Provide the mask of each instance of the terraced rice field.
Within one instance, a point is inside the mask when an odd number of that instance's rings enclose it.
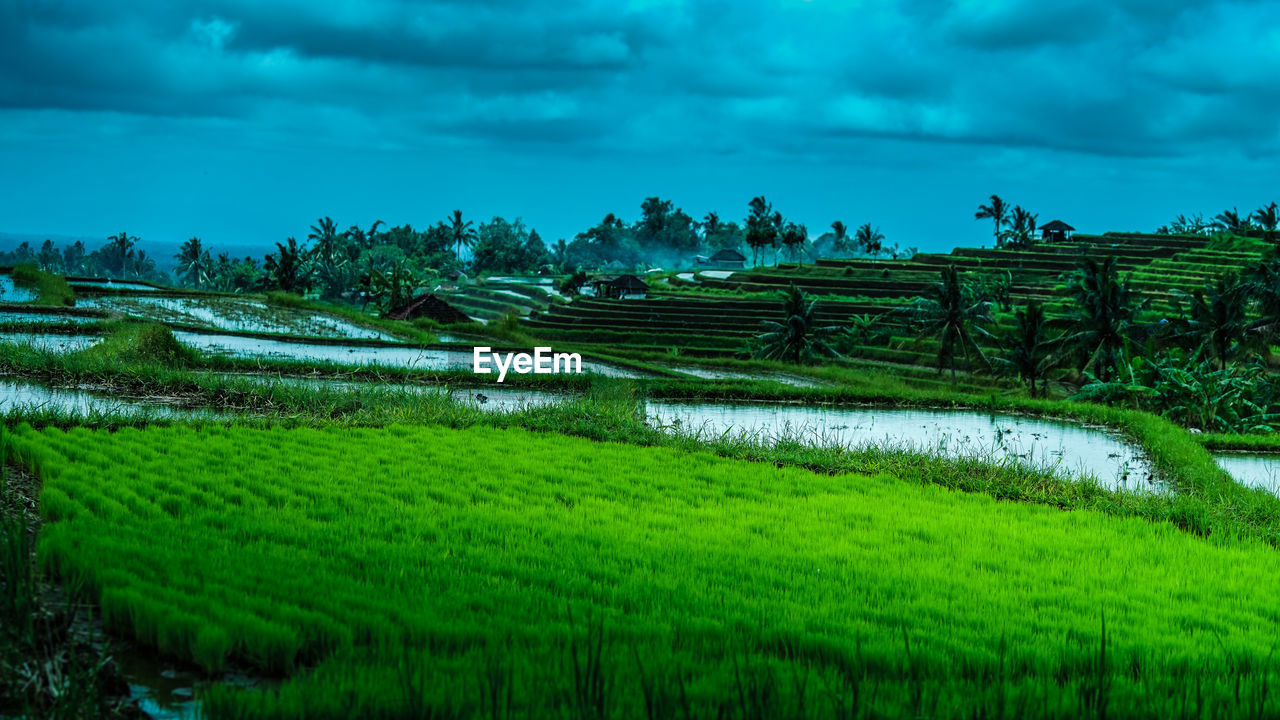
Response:
[[[1274,653],[1280,616],[1272,589],[1280,583],[1274,549],[1254,542],[1189,536],[1166,524],[1014,503],[883,477],[819,474],[672,450],[603,443],[514,429],[421,427],[298,429],[236,427],[42,430],[21,426],[9,438],[18,459],[43,478],[41,559],[58,576],[87,582],[111,627],[213,671],[234,660],[290,678],[275,691],[213,690],[204,699],[209,718],[364,717],[1266,717],[1276,714]]]

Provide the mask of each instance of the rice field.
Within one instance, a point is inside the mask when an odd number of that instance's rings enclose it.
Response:
[[[203,697],[209,718],[440,717],[1268,717],[1280,712],[1271,689],[1280,622],[1280,567],[1272,547],[1220,534],[1205,538],[1183,533],[1170,524],[1011,502],[883,476],[824,474],[687,452],[488,427],[292,428],[205,425],[106,430],[21,427],[6,439],[19,461],[43,478],[41,563],[60,578],[88,583],[110,627],[212,671],[237,662],[289,679],[272,691],[214,689]]]

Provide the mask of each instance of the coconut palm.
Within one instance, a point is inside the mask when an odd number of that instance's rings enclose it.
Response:
[[[202,287],[209,281],[211,260],[209,253],[203,249],[201,240],[197,237],[192,237],[181,245],[179,253],[174,256],[177,261],[176,269],[186,284],[197,288]]]
[[[830,225],[833,235],[833,246],[838,252],[845,253],[849,251],[849,244],[848,227],[841,220],[836,220]]]
[[[1277,203],[1274,202],[1269,205],[1260,208],[1253,213],[1252,218],[1262,229],[1266,231],[1266,239],[1269,241],[1274,241],[1277,228],[1280,226],[1280,213],[1278,209]]]
[[[784,295],[783,309],[785,322],[767,321],[762,322],[763,332],[755,337],[757,345],[754,355],[759,358],[768,359],[789,360],[797,364],[814,356],[838,357],[839,353],[833,343],[845,330],[837,326],[818,326],[817,310],[817,300],[811,300],[793,283]]]
[[[335,253],[338,237],[338,233],[336,229],[336,224],[329,216],[318,219],[317,224],[311,226],[308,239],[316,242],[312,252],[313,257],[317,258],[322,262],[331,262]]]
[[[990,300],[974,299],[960,280],[957,268],[951,265],[941,271],[940,281],[927,289],[926,294],[902,312],[919,329],[921,336],[937,336],[941,344],[937,357],[939,375],[949,366],[953,388],[956,383],[956,355],[958,348],[967,363],[976,358],[984,365],[990,365],[974,336],[991,337],[981,325],[992,321]]]
[[[122,231],[116,235],[108,236],[108,243],[105,249],[105,256],[104,269],[110,274],[114,274],[118,276],[124,276],[135,253],[134,247],[139,238]]]
[[[1234,277],[1223,275],[1215,281],[1189,293],[1178,289],[1172,290],[1179,301],[1175,304],[1181,316],[1174,324],[1173,337],[1196,345],[1195,356],[1218,362],[1220,367],[1225,367],[1229,356],[1244,343],[1250,326],[1247,316],[1246,294],[1249,286]]]
[[[462,210],[454,210],[450,220],[449,230],[452,242],[456,248],[455,252],[460,255],[463,247],[473,247],[478,237],[472,221],[463,221]]]
[[[803,256],[804,246],[807,241],[807,229],[803,224],[799,224],[792,222],[788,222],[784,225],[780,238],[780,242],[787,247],[788,247],[792,255],[793,259],[798,259],[800,267],[803,265]]]
[[[1255,303],[1258,317],[1249,327],[1250,334],[1260,339],[1266,348],[1280,338],[1280,257],[1273,252],[1269,257],[1248,267],[1242,276],[1243,292]]]
[[[1057,359],[1053,349],[1053,343],[1047,338],[1048,326],[1042,305],[1036,301],[1031,301],[1026,308],[1015,313],[1015,325],[1011,337],[1011,348],[1007,357],[995,358],[995,362],[1010,374],[1015,374],[1025,382],[1029,383],[1032,397],[1041,396],[1048,385],[1038,386],[1038,382],[1047,382],[1046,375],[1053,367]]]
[[[1019,205],[1014,207],[1010,216],[1010,228],[1001,234],[1005,247],[1024,249],[1031,245],[1036,228],[1037,216]]]
[[[273,285],[280,290],[287,292],[301,292],[305,290],[310,272],[305,261],[305,250],[299,247],[295,238],[289,237],[285,244],[276,242],[278,253],[267,255],[264,264]]]
[[[992,219],[994,223],[994,235],[996,247],[1002,247],[1001,230],[1008,217],[1008,208],[1005,202],[997,195],[992,194],[990,198],[990,205],[980,205],[975,215],[975,219]]]
[[[1081,369],[1094,372],[1100,381],[1109,382],[1121,365],[1125,345],[1139,329],[1136,320],[1138,314],[1147,304],[1147,300],[1135,301],[1127,283],[1119,278],[1115,256],[1108,256],[1100,259],[1086,257],[1077,261],[1077,268],[1069,280],[1070,291],[1076,302],[1069,314],[1059,325],[1065,325],[1067,332],[1060,341],[1064,348],[1068,348],[1086,358]]]
[[[1231,210],[1225,210],[1214,217],[1214,226],[1220,230],[1234,234],[1239,234],[1250,228],[1251,224],[1248,214],[1242,218],[1239,214],[1237,208],[1233,207]]]
[[[776,242],[778,230],[774,220],[774,213],[771,206],[763,196],[757,196],[749,202],[749,214],[745,221],[746,229],[746,241],[753,251],[753,264],[759,264],[759,254],[765,246],[773,246]]]
[[[873,229],[869,222],[858,228],[855,234],[855,243],[864,250],[867,254],[872,255],[873,263],[883,247],[884,236],[877,227]]]

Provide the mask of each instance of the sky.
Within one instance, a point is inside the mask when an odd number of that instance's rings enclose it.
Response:
[[[991,225],[972,216],[991,193],[1085,232],[1153,230],[1179,213],[1249,211],[1280,198],[1280,29],[1275,2],[908,0],[445,0],[434,2],[395,0],[170,0],[0,0],[0,233],[101,238],[123,230],[152,243],[176,243],[195,235],[216,248],[266,248],[290,235],[302,238],[318,216],[332,216],[340,225],[436,223],[456,208],[474,220],[521,217],[547,240],[572,237],[611,212],[633,221],[645,196],[662,196],[692,215],[742,219],[752,196],[764,194],[785,216],[819,234],[834,220],[879,226],[890,242],[932,251],[991,243]]]

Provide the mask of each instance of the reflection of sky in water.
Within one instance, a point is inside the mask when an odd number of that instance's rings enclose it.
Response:
[[[73,291],[76,287],[97,288],[125,291],[154,292],[159,289],[143,283],[124,281],[102,280],[75,280],[68,283],[73,287]]]
[[[0,311],[0,323],[37,323],[60,324],[79,324],[104,321],[101,317],[61,313],[11,312]]]
[[[83,415],[94,413],[115,413],[153,417],[211,417],[218,414],[212,410],[194,410],[179,408],[159,403],[150,403],[79,390],[49,388],[38,384],[4,380],[0,382],[0,415],[19,408],[34,410],[54,410]]]
[[[0,274],[0,302],[11,303],[25,302],[34,300],[36,296],[33,290],[26,288],[19,288],[15,287],[12,278],[9,274]]]
[[[242,357],[261,357],[343,363],[355,365],[376,365],[415,369],[452,370],[472,368],[474,358],[473,351],[432,348],[376,347],[313,344],[251,338],[183,332],[175,332],[175,336],[181,341],[203,351],[224,353]],[[638,377],[633,371],[583,359],[582,372],[593,372],[610,377]],[[496,372],[487,377],[496,380]]]
[[[235,298],[220,298],[103,296],[83,299],[78,304],[85,307],[95,307],[163,322],[202,326],[231,331],[273,333],[324,337],[391,340],[395,338],[379,330],[362,327],[342,319],[307,310],[269,306],[258,300]]]
[[[27,344],[37,348],[53,351],[68,352],[85,349],[98,342],[100,338],[88,335],[72,335],[32,333],[0,333],[0,341],[10,342],[20,344]]]
[[[1227,471],[1237,482],[1250,487],[1262,488],[1276,494],[1280,494],[1280,453],[1246,455],[1242,454],[1229,454],[1215,455],[1214,459],[1220,467]]]
[[[1039,419],[965,411],[900,410],[877,408],[823,408],[787,405],[727,404],[690,404],[667,402],[649,402],[648,413],[654,423],[675,425],[687,431],[700,431],[704,437],[736,436],[744,433],[766,439],[789,437],[808,443],[852,447],[870,445],[899,447],[950,457],[977,457],[997,462],[1013,461],[1073,475],[1090,474],[1106,487],[1156,488],[1146,482],[1151,469],[1141,450],[1108,431]]]

